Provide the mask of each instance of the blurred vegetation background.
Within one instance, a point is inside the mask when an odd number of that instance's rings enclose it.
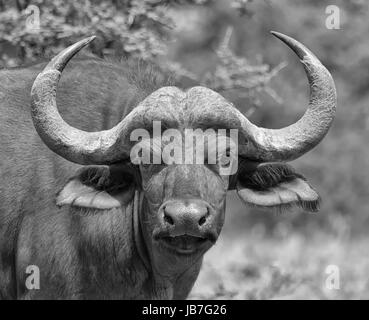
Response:
[[[257,209],[246,209],[233,192],[229,196],[226,223],[218,243],[205,258],[204,269],[191,297],[215,298],[369,298],[368,257],[367,253],[369,221],[369,153],[368,149],[369,111],[369,2],[364,0],[177,0],[173,1],[141,0],[29,1],[0,0],[0,66],[5,67],[20,66],[49,58],[73,42],[91,34],[99,36],[91,46],[92,53],[102,57],[135,58],[153,61],[174,74],[185,87],[198,82],[218,91],[228,98],[257,125],[272,128],[282,127],[296,121],[306,109],[308,101],[308,83],[301,64],[292,52],[268,33],[272,29],[294,37],[311,49],[330,70],[336,82],[338,94],[338,113],[333,127],[321,145],[291,164],[306,176],[323,198],[321,210],[318,214],[307,214],[297,208],[281,215]],[[327,291],[325,267],[331,264],[339,266],[342,280],[341,290]],[[334,4],[340,9],[340,30],[326,29],[326,6]],[[39,15],[39,24],[33,19]]]

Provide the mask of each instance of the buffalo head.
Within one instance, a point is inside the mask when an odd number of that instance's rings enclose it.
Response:
[[[319,197],[302,176],[285,163],[301,156],[317,145],[329,130],[334,117],[336,106],[336,93],[334,83],[329,72],[309,50],[297,41],[280,33],[272,32],[275,36],[288,45],[300,59],[305,69],[311,89],[309,106],[302,118],[290,126],[279,129],[261,128],[253,124],[227,100],[217,93],[207,88],[197,87],[184,91],[176,87],[163,87],[149,95],[119,123],[111,129],[98,132],[87,132],[68,125],[58,113],[56,102],[57,85],[64,67],[73,56],[91,41],[93,37],[81,41],[69,47],[56,56],[37,77],[32,87],[32,115],[35,128],[46,145],[57,154],[70,161],[84,166],[76,178],[71,180],[58,196],[57,203],[61,205],[67,204],[91,210],[110,210],[137,203],[140,208],[139,216],[134,218],[142,233],[142,238],[157,264],[168,264],[168,258],[178,261],[183,257],[200,257],[216,240],[223,225],[227,190],[236,189],[241,199],[248,204],[265,207],[281,207],[295,204],[311,211],[317,211]],[[197,145],[203,143],[206,151],[214,148],[215,140],[210,138],[211,130],[225,129],[226,133],[221,137],[224,144],[235,148],[223,147],[214,161],[210,162],[205,158],[203,163],[198,163],[175,161],[152,163],[135,162],[132,158],[132,151],[139,143],[141,152],[146,152],[152,158],[161,155],[166,146],[174,141],[169,140],[157,147],[157,140],[152,136],[141,135],[140,139],[132,139],[132,134],[143,128],[153,134],[153,125],[156,121],[161,123],[160,134],[167,130],[175,129],[180,132],[180,142],[185,139],[185,132],[189,129],[200,129],[205,142],[196,141]],[[182,161],[188,151],[182,145],[177,155]],[[225,165],[238,169],[226,174],[220,172]],[[228,130],[237,130],[237,137],[230,135]]]

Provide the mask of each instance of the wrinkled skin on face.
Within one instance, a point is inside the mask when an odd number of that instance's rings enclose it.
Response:
[[[216,242],[224,222],[225,206],[225,200],[229,185],[229,174],[225,170],[237,165],[236,153],[230,151],[235,144],[232,138],[222,135],[217,135],[214,130],[201,131],[197,130],[194,137],[188,138],[186,130],[182,130],[177,137],[176,145],[171,158],[168,163],[169,155],[164,153],[174,140],[157,138],[149,139],[140,142],[142,154],[148,152],[151,159],[160,159],[160,164],[142,163],[138,165],[141,179],[140,185],[144,194],[142,213],[140,217],[144,237],[154,265],[159,273],[165,271],[170,265],[170,273],[181,274],[184,267],[189,267],[199,261],[205,252]],[[160,149],[153,147],[158,144],[160,139]],[[191,140],[193,144],[185,144]]]
[[[145,194],[143,216],[143,224],[145,229],[146,241],[150,246],[155,265],[161,270],[168,264],[190,264],[199,259],[211,246],[217,239],[223,225],[225,210],[225,199],[228,188],[228,178],[220,176],[204,165],[188,165],[182,164],[163,167],[159,165],[141,166],[140,170],[142,177],[142,186]],[[176,218],[166,217],[167,212]],[[173,221],[168,219],[176,219],[180,221]]]

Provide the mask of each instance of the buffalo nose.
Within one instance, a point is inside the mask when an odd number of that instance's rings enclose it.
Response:
[[[205,224],[209,215],[209,208],[207,204],[203,201],[171,201],[164,206],[164,222],[169,225],[177,227],[186,227],[184,228],[200,227]]]

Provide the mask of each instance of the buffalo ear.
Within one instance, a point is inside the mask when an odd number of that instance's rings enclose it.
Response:
[[[61,191],[57,194],[56,203],[59,206],[70,205],[75,207],[97,209],[103,210],[117,208],[125,205],[133,198],[135,187],[133,176],[123,167],[119,168],[118,166],[113,167],[105,166],[89,166],[81,169],[77,173],[73,178],[68,181]]]
[[[293,168],[285,164],[264,164],[259,166],[245,177],[240,177],[237,182],[237,192],[242,201],[248,204],[261,207],[283,209],[293,206],[297,206],[302,208],[307,211],[314,212],[319,211],[320,198],[317,192],[313,189],[302,175],[295,172]]]

